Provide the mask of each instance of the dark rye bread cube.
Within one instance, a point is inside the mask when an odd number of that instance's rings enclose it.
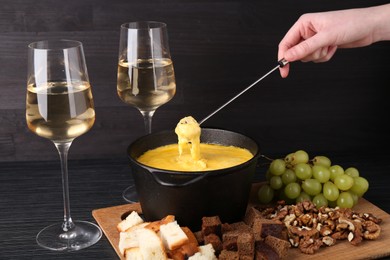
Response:
[[[219,260],[238,260],[240,259],[239,255],[237,251],[233,251],[225,250],[226,249],[222,250],[219,256],[218,257]]]
[[[235,230],[231,230],[233,231],[230,231],[223,233],[222,237],[223,249],[226,250],[233,251],[237,251],[237,240],[240,233],[240,231]]]
[[[234,229],[231,225],[230,223],[225,223],[221,224],[221,232],[222,234],[227,232],[230,231],[234,230]]]
[[[237,242],[237,250],[241,260],[244,256],[246,257],[250,257],[247,259],[253,259],[254,257],[255,247],[255,243],[254,236],[252,233],[248,232],[243,232],[238,235]]]
[[[262,219],[258,218],[257,220],[256,218],[253,228],[255,234],[256,232],[260,233],[260,237],[259,240],[268,236],[273,236],[279,238],[284,238],[284,230],[286,230],[286,228],[285,224],[279,221],[264,219]]]
[[[252,227],[256,218],[258,217],[262,218],[260,211],[259,211],[254,207],[249,207],[246,212],[243,220],[248,226]]]
[[[220,237],[215,234],[210,234],[206,236],[204,236],[204,243],[205,245],[210,243],[213,247],[215,251],[216,255],[219,255],[223,248],[222,242],[220,238]]]
[[[244,218],[245,223],[252,228],[256,241],[260,241],[267,236],[270,235],[280,238],[286,238],[286,229],[285,224],[278,220],[272,220],[264,218],[260,212],[255,207],[249,207]]]
[[[232,230],[235,230],[245,232],[252,232],[252,230],[250,226],[248,225],[243,221],[238,221],[240,222],[237,222],[230,224],[230,228],[231,226]]]
[[[229,226],[225,226],[223,229],[224,232],[222,234],[223,249],[234,251],[238,251],[237,244],[237,240],[239,235],[243,233],[247,233],[252,234],[252,229],[242,221],[241,221],[229,224]]]
[[[204,242],[204,237],[201,230],[200,231],[194,232],[194,235],[198,243],[199,244],[203,244]]]
[[[282,239],[272,236],[267,236],[266,238],[265,236],[264,242],[268,245],[277,253],[280,258],[284,258],[286,257],[291,246],[290,242],[286,240]]]
[[[279,260],[280,258],[276,252],[268,245],[263,241],[256,241],[255,244],[255,258],[253,259],[260,260]]]
[[[212,216],[208,217],[202,217],[202,222],[201,229],[203,236],[206,236],[210,234],[216,234],[217,236],[221,236],[221,226],[222,224],[220,220],[219,216]]]

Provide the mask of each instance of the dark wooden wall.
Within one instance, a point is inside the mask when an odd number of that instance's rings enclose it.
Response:
[[[97,117],[94,127],[86,134],[75,140],[70,151],[70,159],[125,157],[128,144],[144,133],[142,118],[137,110],[122,103],[116,93],[116,68],[120,25],[125,22],[140,20],[156,20],[166,22],[177,81],[177,94],[171,102],[159,108],[155,114],[153,131],[172,129],[183,116],[191,115],[200,120],[276,65],[278,43],[295,20],[303,13],[370,6],[389,2],[385,0],[319,0],[225,1],[192,0],[188,1],[172,0],[68,0],[64,1],[46,0],[0,0],[0,161],[49,160],[58,160],[54,146],[48,141],[33,134],[27,129],[25,121],[25,103],[27,46],[30,42],[46,39],[74,39],[83,42],[95,101]],[[340,153],[389,153],[389,107],[390,68],[388,64],[390,49],[390,41],[359,49],[339,50],[334,58],[328,63],[318,64],[297,62],[292,64],[291,75],[286,79],[281,79],[278,73],[273,74],[206,122],[203,127],[217,127],[236,131],[249,135],[259,142],[264,154],[283,154],[299,149],[329,154]]]

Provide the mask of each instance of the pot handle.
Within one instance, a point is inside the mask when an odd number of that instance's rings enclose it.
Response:
[[[150,172],[153,177],[155,181],[161,185],[169,187],[185,187],[192,184],[197,182],[208,176],[211,172],[212,171],[210,171],[183,183],[179,183],[177,184],[164,181],[160,179],[157,175],[159,175],[159,172],[151,171]]]

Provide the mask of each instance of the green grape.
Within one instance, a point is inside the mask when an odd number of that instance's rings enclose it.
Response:
[[[324,196],[322,193],[321,193],[317,194],[317,195],[313,197],[312,201],[317,208],[319,208],[323,206],[328,206],[328,201]]]
[[[286,204],[293,204],[295,203],[295,199],[291,199],[288,197],[287,196],[285,193],[284,189],[281,189],[279,195],[278,193],[278,197],[280,200],[284,200]]]
[[[347,192],[341,192],[338,199],[337,200],[337,206],[339,206],[341,208],[352,208],[354,204],[354,201],[352,196],[351,193]]]
[[[291,154],[286,155],[284,159],[285,162],[289,164],[291,164],[291,161],[292,163],[294,153],[289,153]]]
[[[359,197],[356,193],[349,191],[348,191],[351,195],[353,199],[353,204],[354,206],[357,205],[359,198]]]
[[[362,197],[367,190],[368,190],[369,186],[368,180],[363,177],[359,176],[360,177],[354,177],[354,183],[350,190],[351,191],[357,195],[358,197]]]
[[[353,185],[354,184],[354,180],[351,176],[344,174],[343,175],[337,176],[334,181],[335,185],[337,186],[339,190],[346,191],[350,189]]]
[[[283,185],[282,178],[279,176],[272,176],[269,182],[270,187],[275,190],[276,190],[280,189]]]
[[[311,201],[311,196],[306,193],[307,192],[301,191],[300,195],[296,198],[296,203],[306,201]]]
[[[299,179],[303,180],[311,178],[312,174],[312,169],[310,165],[305,163],[298,163],[298,164],[294,166],[294,171],[296,175]]]
[[[272,161],[269,167],[270,172],[274,175],[281,175],[285,172],[286,168],[286,164],[284,160],[280,159],[276,159]]]
[[[269,185],[265,184],[261,186],[258,191],[258,198],[260,203],[265,204],[270,203],[272,200],[274,196],[274,192],[272,188]]]
[[[359,172],[356,168],[352,167],[350,167],[345,170],[345,174],[346,174],[352,177],[358,177],[360,176]]]
[[[295,199],[300,195],[301,191],[301,187],[298,183],[295,182],[287,184],[285,188],[284,187],[284,192],[288,198],[293,199]]]
[[[320,182],[316,179],[307,179],[303,181],[301,185],[303,190],[309,195],[314,196],[320,193],[322,189],[322,186]]]
[[[336,201],[339,196],[339,190],[335,184],[333,182],[329,181],[323,184],[323,194],[325,198],[329,201]]]
[[[299,163],[308,163],[309,159],[308,153],[306,151],[302,150],[298,150],[292,155],[292,159],[291,164],[295,165]]]
[[[313,164],[316,165],[321,165],[329,168],[331,166],[331,162],[329,158],[325,156],[315,156],[313,159]]]
[[[343,175],[344,173],[344,169],[339,165],[333,165],[329,168],[331,175],[330,173],[330,178],[333,182],[336,177],[336,176]]]
[[[323,183],[327,182],[330,178],[330,172],[328,168],[324,166],[320,165],[314,165],[312,168],[312,174],[314,178],[318,180],[322,183]]]
[[[286,171],[282,174],[281,178],[284,185],[286,185],[293,182],[296,182],[297,178],[294,171],[290,169],[286,169]]]

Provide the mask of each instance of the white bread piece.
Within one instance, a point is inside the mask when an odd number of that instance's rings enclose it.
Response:
[[[144,222],[144,221],[139,215],[136,211],[132,211],[125,219],[118,223],[117,228],[119,232],[121,232],[125,231],[131,227],[139,224]]]
[[[125,253],[126,249],[139,246],[138,238],[138,234],[135,230],[142,228],[149,224],[149,222],[144,222],[142,223],[131,227],[124,232],[120,232],[119,237],[119,245],[118,245],[120,253],[125,256]]]
[[[157,234],[152,230],[147,228],[141,228],[134,231],[138,233],[139,248],[141,253],[144,260],[167,260],[167,256],[163,245],[161,240]]]
[[[157,233],[159,232],[160,228],[161,225],[169,223],[175,221],[175,216],[173,215],[167,215],[167,216],[160,220],[154,221],[152,222],[148,225],[145,227],[151,229]]]
[[[174,250],[178,248],[185,243],[189,241],[188,237],[178,224],[177,221],[173,221],[166,224],[161,225],[160,228],[160,236],[163,243],[166,249],[170,250]]]
[[[135,247],[127,249],[125,251],[126,260],[144,260],[143,256],[142,255],[139,247]]]
[[[196,253],[192,256],[187,259],[189,260],[217,260],[217,258],[215,255],[215,251],[212,245],[212,244],[208,243],[210,244],[199,246],[199,252]]]

